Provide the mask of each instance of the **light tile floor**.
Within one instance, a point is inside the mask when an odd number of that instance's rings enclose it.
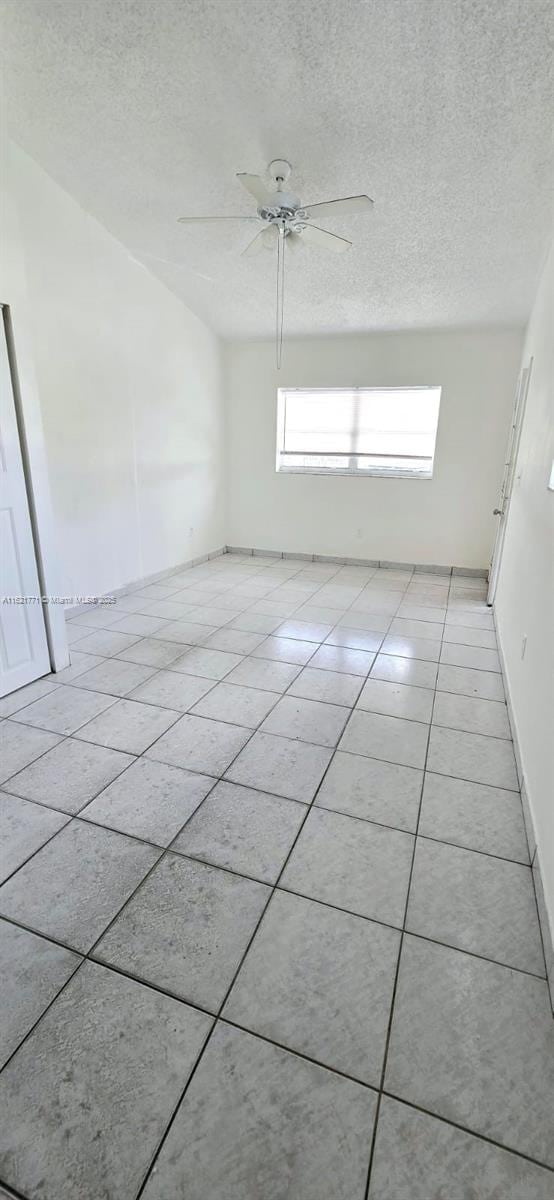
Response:
[[[528,851],[492,617],[479,579],[228,554],[70,619],[71,667],[0,701],[2,853],[0,899],[0,948],[4,994],[0,1022],[0,1176],[5,1194],[32,1200],[463,1200],[549,1200],[554,1196],[554,1031]]]

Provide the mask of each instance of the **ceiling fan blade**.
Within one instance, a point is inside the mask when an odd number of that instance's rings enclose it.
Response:
[[[259,205],[266,205],[270,204],[273,198],[269,192],[261,177],[255,174],[241,173],[237,173],[236,177],[240,181],[242,185],[257,201]]]
[[[241,253],[241,256],[249,257],[258,254],[264,247],[264,235],[267,231],[264,229],[257,233],[255,237],[245,248]]]
[[[278,228],[276,224],[272,224],[264,227],[248,245],[242,252],[242,256],[253,256],[260,252],[263,248],[272,249],[276,243],[278,236]]]
[[[318,218],[322,215],[331,214],[341,215],[348,213],[353,213],[370,212],[373,207],[373,202],[367,195],[359,195],[350,197],[341,198],[306,206],[302,206],[305,212]]]
[[[302,232],[298,236],[309,245],[319,246],[337,253],[344,252],[352,246],[352,242],[313,225],[304,225]]]
[[[260,218],[254,215],[232,215],[230,216],[184,216],[177,219],[179,223],[206,223],[222,221],[256,221]]]

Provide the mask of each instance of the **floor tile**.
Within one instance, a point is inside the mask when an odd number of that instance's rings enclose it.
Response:
[[[82,818],[162,846],[167,846],[173,840],[213,786],[214,779],[140,757],[81,813]]]
[[[190,1200],[275,1200],[286,1197],[297,1200],[363,1200],[367,1171],[368,1154],[376,1108],[376,1093],[235,1028],[218,1025],[180,1108],[144,1194],[144,1200],[165,1200],[182,1196]]]
[[[333,626],[344,617],[346,610],[342,605],[337,608],[322,604],[315,604],[311,602],[302,606],[294,611],[295,619],[312,623],[326,623]]]
[[[185,715],[147,751],[147,757],[155,760],[217,777],[223,774],[251,735],[248,729],[231,724],[190,715]]]
[[[5,718],[25,708],[34,701],[54,691],[58,685],[57,676],[50,676],[44,679],[39,679],[0,699],[0,718]]]
[[[545,969],[530,867],[446,844],[418,838],[415,856],[406,922],[409,931],[524,971],[544,976]]]
[[[288,691],[288,695],[350,707],[354,705],[362,687],[362,681],[359,676],[333,671],[329,669],[320,670],[310,665],[302,670],[300,674],[293,682]]]
[[[77,973],[1,1076],[0,1099],[6,1118],[0,1138],[0,1166],[5,1181],[32,1197],[40,1195],[42,1200],[95,1200],[102,1196],[133,1200],[210,1028],[210,1018],[155,991],[88,962]]]
[[[126,696],[153,674],[154,668],[112,657],[79,677],[78,687],[116,696]]]
[[[4,920],[0,920],[0,974],[2,978],[3,1002],[0,1011],[0,1066],[1,1068],[67,981],[81,961],[78,955]]]
[[[479,648],[466,645],[460,645],[444,641],[440,657],[440,663],[450,665],[484,670],[501,673],[501,669],[499,656],[496,650]]]
[[[420,768],[424,766],[430,726],[419,722],[361,711],[357,708],[351,716],[339,745],[340,750],[361,754],[402,765]]]
[[[258,614],[249,612],[245,612],[232,620],[230,627],[249,632],[262,633],[266,635],[272,634],[282,623],[281,619],[277,617],[273,617],[263,614]]]
[[[183,712],[190,708],[214,686],[213,680],[186,674],[173,670],[161,670],[133,691],[131,698],[138,701]]]
[[[113,625],[121,615],[118,611],[116,605],[111,605],[107,606],[88,606],[87,610],[72,617],[67,618],[67,623],[69,628],[80,626],[84,626],[89,629],[98,628],[107,628]]]
[[[236,724],[252,729],[257,728],[280,697],[280,693],[265,691],[224,682],[216,685],[205,698],[194,706],[193,715],[203,716]]]
[[[238,654],[201,647],[196,647],[188,651],[171,665],[171,670],[185,673],[197,677],[218,680],[223,679],[235,667],[242,661],[242,656]]]
[[[437,690],[502,702],[505,698],[502,676],[495,672],[463,667],[453,666],[441,663],[438,671]]]
[[[116,632],[109,629],[102,629],[90,633],[78,640],[76,648],[81,652],[95,654],[104,657],[110,657],[121,652],[135,643],[138,639],[138,635],[131,635],[121,632]],[[83,635],[87,632],[83,629]]]
[[[331,672],[336,672],[365,678],[368,673],[375,658],[374,654],[363,650],[346,647],[323,644],[317,649],[310,662],[310,667]]]
[[[159,635],[162,639],[195,646],[204,644],[212,634],[216,632],[216,626],[206,625],[201,623],[181,620],[164,624],[163,630],[159,630]]]
[[[0,722],[0,784],[8,780],[13,775],[27,765],[38,758],[60,741],[60,736],[46,731],[17,723],[14,718]]]
[[[413,768],[384,762],[358,755],[337,751],[324,778],[316,799],[316,805],[357,817],[412,832],[416,829],[423,777],[423,772]]]
[[[529,860],[520,796],[515,792],[427,772],[425,777],[419,831],[423,835],[527,864]]]
[[[259,645],[265,641],[264,635],[232,628],[222,628],[212,635],[206,644],[206,648],[235,653],[242,656],[253,653]]]
[[[291,617],[295,612],[298,606],[298,602],[293,602],[274,599],[274,592],[271,595],[255,601],[251,605],[249,611],[255,613],[278,617],[283,621],[284,618]]]
[[[72,626],[67,622],[65,630],[68,647],[71,647],[80,643],[84,636],[89,636],[92,632],[90,628],[79,626]]]
[[[325,645],[340,646],[349,649],[357,649],[370,653],[378,650],[383,640],[385,631],[357,629],[344,626],[337,626],[325,640]]]
[[[390,634],[411,637],[430,639],[438,638],[439,640],[443,635],[443,622],[412,619],[400,616],[396,616],[393,620],[390,627]]]
[[[489,614],[491,610],[487,609],[486,613],[466,611],[461,616],[458,610],[453,611],[449,609],[446,616],[446,624],[450,627],[454,625],[472,628],[487,630],[494,632],[495,628],[493,616]]]
[[[67,823],[68,818],[64,815],[12,795],[0,792],[0,882],[4,880],[16,870]]]
[[[491,1200],[552,1200],[552,1175],[548,1170],[407,1105],[386,1096],[381,1101],[374,1158],[368,1200]]]
[[[83,653],[72,647],[70,649],[70,665],[60,671],[54,673],[52,677],[57,683],[69,683],[95,666],[100,665],[104,660],[100,655]]]
[[[363,611],[352,609],[348,610],[339,627],[350,630],[351,632],[364,631],[370,635],[381,634],[381,641],[389,628],[396,606],[391,609],[375,611]]]
[[[145,616],[151,618],[160,618],[167,621],[196,620],[194,615],[197,611],[197,607],[193,604],[179,602],[177,599],[159,599],[151,603],[145,601],[142,611]]]
[[[445,643],[454,642],[458,644],[469,646],[485,648],[497,650],[497,641],[494,629],[482,629],[469,626],[465,626],[463,620],[458,624],[449,623],[445,625],[444,639]]]
[[[277,630],[278,636],[315,642],[322,642],[331,631],[333,627],[333,621],[329,622],[314,622],[291,619],[281,624]]]
[[[138,592],[122,594],[118,597],[115,604],[111,606],[111,611],[119,616],[127,613],[139,612],[143,611],[145,604],[145,597]]]
[[[384,639],[381,649],[381,653],[433,662],[439,662],[441,644],[440,639],[431,639],[394,635],[389,635]]]
[[[252,653],[252,657],[302,665],[312,658],[317,647],[311,642],[304,642],[296,639],[271,636],[263,640]]]
[[[417,603],[417,597],[413,597],[402,602],[397,614],[398,618],[444,623],[446,616],[446,607],[434,607],[421,605]]]
[[[114,702],[111,696],[87,691],[75,685],[66,685],[36,701],[17,714],[17,720],[22,723],[63,735],[67,735],[77,731],[80,727],[110,707]]]
[[[432,725],[427,766],[430,771],[512,790],[519,790],[514,756],[511,743],[505,740],[475,733],[465,733]]]
[[[61,742],[10,779],[5,786],[5,790],[29,800],[35,801],[70,814],[75,815],[95,796],[134,761],[132,756],[118,751],[68,738]]]
[[[0,913],[82,952],[88,951],[160,855],[157,849],[116,833],[74,820],[47,844],[0,889]],[[58,814],[43,810],[50,818]]]
[[[257,732],[253,736],[227,772],[226,777],[231,781],[309,804],[313,798],[331,758],[331,752],[323,747]]]
[[[433,715],[433,724],[439,725],[468,732],[480,733],[511,740],[511,733],[506,704],[494,701],[464,696],[446,692],[437,692]]]
[[[116,655],[118,661],[126,661],[160,669],[173,662],[183,654],[183,648],[179,643],[152,638],[143,638],[136,642],[129,648]]]
[[[181,589],[177,585],[167,586],[164,583],[160,584],[153,584],[147,585],[143,588],[139,588],[135,594],[138,597],[149,600],[151,602],[168,600],[178,594]]]
[[[95,952],[95,957],[167,990],[184,999],[215,1012],[221,1004],[270,894],[270,890],[262,884],[171,853],[165,856],[105,935]]]
[[[316,744],[331,747],[336,746],[351,710],[338,705],[311,700],[304,700],[288,694],[280,699],[262,725],[261,732],[275,734]]]
[[[403,944],[385,1082],[389,1092],[544,1163],[554,1164],[554,1028],[545,981],[407,934]]]
[[[228,683],[237,684],[274,692],[284,692],[300,672],[300,666],[281,661],[272,661],[259,658],[250,657],[244,659],[232,672],[227,680]]]
[[[175,841],[172,850],[239,873],[266,883],[275,883],[306,813],[305,807],[293,801],[222,781],[218,784]]]
[[[211,626],[216,629],[226,625],[234,617],[231,611],[213,606],[203,605],[192,610],[188,618],[193,622]]]
[[[433,705],[434,691],[425,688],[371,678],[367,680],[357,702],[357,708],[377,713],[409,719],[426,723],[430,722]]]
[[[276,892],[268,907],[222,1014],[240,1025],[348,1075],[379,1087],[400,939],[398,931],[284,892]]]
[[[148,637],[160,632],[163,638],[163,629],[167,623],[159,617],[148,616],[143,613],[135,613],[121,617],[110,627],[115,630],[140,637]]]
[[[370,673],[370,677],[386,681],[425,688],[434,689],[437,675],[437,663],[380,653],[376,658]]]
[[[281,887],[390,925],[401,926],[403,922],[413,848],[413,838],[409,834],[314,807],[310,812],[280,881]]]
[[[78,730],[78,739],[137,755],[142,753],[156,741],[181,715],[176,711],[126,699],[122,699],[114,703],[108,711],[103,713]]]

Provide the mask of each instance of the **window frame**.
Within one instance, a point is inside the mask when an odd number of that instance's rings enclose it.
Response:
[[[343,385],[335,387],[278,387],[277,392],[276,410],[277,414],[276,431],[276,474],[291,474],[332,476],[371,477],[391,479],[406,479],[426,481],[433,479],[434,474],[442,397],[442,384],[430,384],[385,386],[373,385]],[[385,392],[416,392],[439,391],[439,403],[434,447],[429,471],[380,467],[374,465],[366,468],[347,466],[343,468],[318,466],[303,466],[282,465],[280,461],[284,443],[286,408],[286,395],[292,393],[337,393],[368,392],[372,391]],[[365,455],[357,453],[328,451],[314,454],[314,457],[330,457],[359,458]],[[368,454],[367,457],[387,457],[383,454],[372,456]],[[396,461],[403,456],[391,455]],[[305,455],[304,451],[297,451],[298,455]]]

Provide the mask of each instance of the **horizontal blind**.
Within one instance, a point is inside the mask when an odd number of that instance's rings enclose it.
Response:
[[[287,455],[354,455],[407,458],[433,458],[440,399],[440,387],[403,389],[352,389],[320,390],[312,389],[284,389],[284,417],[282,451]]]

